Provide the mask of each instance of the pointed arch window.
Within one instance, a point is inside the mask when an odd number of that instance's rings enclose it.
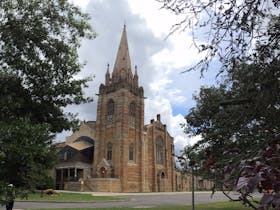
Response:
[[[160,137],[159,136],[156,140],[156,163],[159,164],[164,164],[164,151],[165,151],[164,147],[164,143],[162,138]]]
[[[107,104],[107,115],[106,119],[108,124],[109,124],[113,123],[114,119],[114,101],[111,99],[110,99]]]
[[[133,101],[130,105],[129,109],[130,125],[131,128],[135,128],[135,122],[136,110],[136,106],[134,102]]]
[[[132,161],[134,160],[134,145],[131,143],[129,147],[129,160]]]
[[[63,160],[67,160],[67,152],[64,152]]]
[[[113,147],[111,142],[110,141],[107,145],[107,160],[112,160],[112,157]]]

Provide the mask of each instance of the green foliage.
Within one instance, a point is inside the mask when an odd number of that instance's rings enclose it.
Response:
[[[63,0],[23,0],[17,1],[4,0],[0,2],[1,13],[0,20],[0,73],[1,85],[5,87],[3,90],[1,86],[1,96],[8,94],[5,100],[8,103],[14,100],[18,103],[13,106],[12,110],[5,110],[3,118],[15,118],[14,113],[22,115],[28,115],[32,122],[37,123],[49,123],[51,131],[56,132],[60,132],[64,129],[69,129],[72,125],[74,116],[70,114],[68,116],[63,112],[62,108],[70,104],[78,104],[90,101],[90,98],[84,98],[82,88],[86,86],[86,82],[90,79],[78,79],[74,76],[81,70],[82,66],[78,61],[78,57],[77,50],[80,45],[81,38],[91,38],[95,35],[92,31],[90,26],[87,22],[89,17],[67,1]],[[17,96],[22,96],[18,100]]]
[[[35,186],[37,190],[41,190],[52,189],[55,187],[55,183],[53,178],[45,174],[45,175],[41,177],[41,181]]]
[[[0,120],[0,149],[4,155],[0,164],[1,169],[0,174],[1,180],[7,183],[11,183],[17,187],[32,188],[39,182],[41,178],[53,164],[55,159],[55,150],[51,143],[52,137],[46,125],[34,124],[27,120],[18,120],[16,121],[4,122]]]
[[[225,80],[219,85],[208,88],[202,87],[199,94],[195,98],[197,104],[186,117],[187,122],[186,131],[192,135],[202,135],[202,140],[195,144],[191,149],[185,150],[185,153],[195,153],[198,162],[202,162],[204,173],[210,178],[214,179],[218,185],[222,185],[227,190],[236,189],[241,195],[239,199],[257,209],[248,201],[247,197],[256,189],[263,193],[270,191],[274,192],[268,195],[264,194],[260,204],[264,208],[271,205],[276,209],[280,207],[279,197],[280,189],[280,167],[279,163],[280,159],[280,79],[280,66],[279,47],[280,35],[277,31],[276,27],[280,22],[279,17],[271,20],[271,25],[268,30],[272,42],[264,44],[263,42],[258,43],[256,47],[259,50],[254,54],[245,62],[236,63],[234,69],[228,69]]]
[[[47,171],[54,164],[55,158],[54,149],[52,145],[53,134],[75,126],[78,122],[75,115],[62,111],[67,105],[85,103],[92,99],[84,97],[83,90],[90,78],[78,79],[77,75],[84,66],[79,63],[77,50],[83,38],[93,38],[95,35],[88,22],[89,18],[87,14],[83,14],[79,9],[66,0],[0,0],[0,7],[0,124],[0,175],[2,195],[6,193],[6,186],[10,184],[14,185],[19,194],[23,194],[21,189],[31,189],[37,186],[44,178]],[[50,185],[46,181],[42,184]]]
[[[188,157],[193,156],[198,163],[202,163],[202,168],[207,176],[214,179],[216,183],[223,186],[228,190],[235,189],[240,192],[240,200],[257,210],[247,198],[255,188],[263,192],[272,190],[273,194],[265,194],[260,202],[262,210],[270,206],[276,209],[280,209],[280,170],[279,166],[280,156],[280,78],[280,44],[279,26],[280,26],[279,0],[253,0],[247,1],[225,0],[188,1],[184,0],[157,0],[163,3],[163,7],[177,14],[186,15],[181,21],[174,25],[170,33],[180,30],[190,29],[193,35],[194,45],[206,56],[193,67],[187,70],[199,69],[202,73],[209,68],[209,63],[216,57],[221,64],[220,72],[226,78],[215,86],[206,88],[202,87],[199,94],[194,97],[197,104],[186,117],[187,121],[186,130],[190,135],[201,135],[202,140],[192,147],[185,150],[182,156]]]

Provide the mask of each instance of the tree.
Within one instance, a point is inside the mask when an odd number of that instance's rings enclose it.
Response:
[[[90,78],[80,79],[76,76],[84,66],[79,63],[77,50],[83,38],[94,38],[95,34],[88,22],[89,16],[66,0],[2,0],[0,4],[0,118],[0,190],[0,199],[5,192],[6,186],[12,183],[17,192],[19,188],[31,189],[38,184],[45,175],[47,170],[53,165],[55,157],[52,141],[54,134],[70,128],[77,124],[76,116],[63,110],[67,105],[85,103],[92,99],[84,97],[83,90]]]
[[[240,200],[256,209],[254,205],[247,198],[256,187],[262,192],[268,191],[273,193],[263,195],[260,209],[266,209],[270,204],[276,209],[280,209],[279,188],[280,183],[279,162],[279,140],[279,113],[280,109],[279,94],[279,62],[280,42],[279,26],[280,22],[279,9],[280,5],[278,0],[251,0],[247,1],[223,0],[190,1],[186,0],[157,0],[163,3],[163,7],[176,14],[185,14],[184,18],[172,27],[170,34],[178,30],[192,29],[194,44],[201,52],[205,53],[205,57],[194,66],[187,70],[199,69],[202,73],[208,69],[211,61],[216,58],[221,62],[222,66],[219,73],[223,73],[227,80],[222,79],[221,84],[210,88],[202,87],[199,94],[195,98],[197,104],[187,116],[186,132],[195,135],[202,135],[202,140],[184,152],[196,154],[197,161],[204,161],[204,174],[213,179],[221,186],[230,190],[234,188],[240,192]]]
[[[240,193],[239,199],[253,208],[258,209],[247,199],[256,188],[264,195],[260,203],[261,209],[266,209],[271,205],[276,209],[280,209],[280,136],[280,123],[279,119],[280,115],[280,64],[278,44],[275,43],[276,48],[258,45],[256,49],[261,49],[258,53],[254,55],[254,61],[238,63],[235,68],[228,71],[227,77],[220,85],[207,88],[202,86],[199,95],[194,97],[197,103],[186,117],[187,122],[186,131],[193,135],[201,135],[202,139],[193,146],[188,152],[197,153],[198,161],[203,161],[204,172],[207,176],[215,181],[217,185],[222,187],[222,189],[230,191],[234,189]],[[274,23],[279,24],[279,20]]]
[[[5,181],[14,185],[14,186],[26,189],[31,189],[38,183],[40,183],[41,179],[52,166],[56,158],[54,147],[51,143],[53,137],[50,133],[47,124],[33,124],[26,119],[8,122],[0,122],[0,148],[4,155],[0,160],[1,171],[0,172],[1,181]]]
[[[202,73],[207,70],[211,61],[216,58],[221,62],[222,66],[220,72],[226,71],[229,69],[234,68],[235,64],[253,55],[256,49],[254,44],[255,40],[266,42],[268,38],[268,35],[266,30],[271,18],[274,16],[279,17],[279,10],[280,4],[278,0],[244,0],[240,1],[232,0],[206,0],[202,1],[176,0],[156,0],[162,4],[162,7],[170,11],[176,15],[180,14],[183,18],[171,28],[170,35],[176,31],[185,31],[187,28],[191,30],[193,37],[193,44],[197,47],[199,51],[205,55],[203,59],[199,61],[196,65],[187,70],[199,69]]]
[[[0,2],[0,67],[1,79],[7,77],[15,79],[30,101],[12,111],[10,116],[3,116],[7,119],[12,119],[14,111],[22,116],[27,114],[33,123],[48,123],[52,132],[60,132],[64,129],[68,129],[72,126],[73,120],[73,115],[68,115],[63,112],[62,108],[71,104],[77,104],[88,102],[90,99],[83,96],[82,88],[86,86],[88,79],[78,79],[74,76],[81,71],[82,66],[78,61],[78,57],[77,50],[80,45],[81,38],[91,38],[95,36],[87,22],[89,17],[67,1],[63,0],[40,1],[36,0],[29,1],[25,0],[4,0]]]

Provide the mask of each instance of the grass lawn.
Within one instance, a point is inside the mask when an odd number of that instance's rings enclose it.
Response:
[[[89,202],[108,201],[120,201],[125,200],[124,198],[112,196],[92,196],[91,194],[87,194],[71,193],[60,192],[58,195],[51,196],[47,195],[44,195],[42,198],[40,193],[33,193],[28,195],[28,199],[16,199],[19,201],[42,201],[61,202]]]
[[[245,207],[241,204],[238,202],[219,202],[215,203],[199,204],[195,205],[195,209],[198,210],[251,210],[251,208],[247,207]],[[119,208],[74,208],[77,210],[96,210],[100,209],[105,210],[133,210],[137,209],[144,210],[190,210],[193,208],[190,206],[165,206],[164,207],[160,207],[140,208],[123,208],[125,207]],[[70,208],[65,208],[57,209],[53,208],[50,210],[74,210]],[[36,209],[39,210],[48,210],[46,209]]]

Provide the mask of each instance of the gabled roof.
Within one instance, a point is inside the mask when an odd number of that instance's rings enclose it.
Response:
[[[80,141],[76,142],[66,145],[69,146],[75,149],[80,151],[88,148],[93,147],[93,144],[90,143],[85,141]]]

